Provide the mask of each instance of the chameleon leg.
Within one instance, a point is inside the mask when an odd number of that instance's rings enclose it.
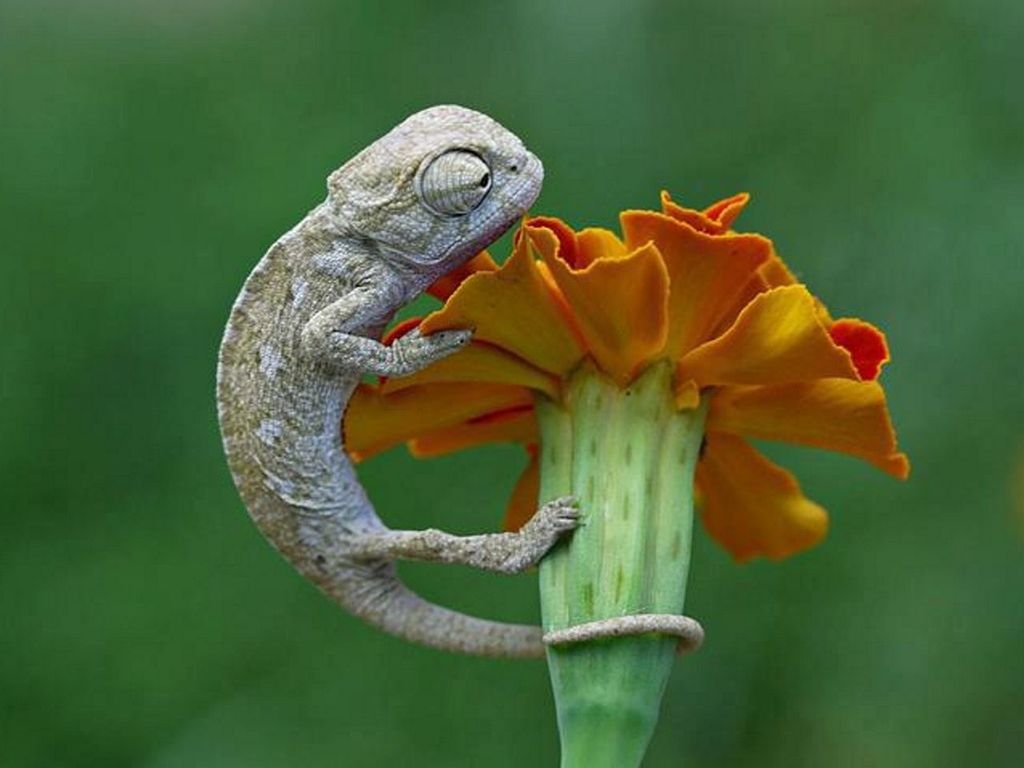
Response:
[[[534,516],[519,532],[465,536],[459,536],[433,529],[418,531],[388,531],[357,536],[345,544],[349,556],[361,559],[411,559],[463,565],[501,573],[518,573],[537,563],[563,533],[573,530],[579,523],[579,512],[574,500],[567,497],[544,504]]]
[[[315,314],[304,326],[301,339],[303,353],[307,358],[331,366],[342,373],[370,374],[384,376],[402,376],[411,374],[463,348],[473,335],[467,330],[443,331],[425,336],[414,330],[387,346],[375,339],[354,332],[364,321],[364,315],[373,310],[381,299],[372,292],[354,291]]]

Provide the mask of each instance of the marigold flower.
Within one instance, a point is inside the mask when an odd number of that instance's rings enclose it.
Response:
[[[473,341],[466,349],[410,377],[360,387],[346,417],[346,445],[361,457],[406,441],[415,455],[431,456],[489,442],[508,441],[524,444],[531,458],[507,506],[506,528],[517,529],[543,501],[572,493],[580,500],[583,524],[539,564],[543,630],[555,639],[571,629],[643,614],[678,617],[683,609],[688,571],[695,484],[701,496],[705,527],[735,558],[783,557],[818,543],[827,531],[827,513],[803,495],[795,478],[752,447],[749,438],[784,441],[854,454],[896,477],[907,477],[908,461],[898,450],[878,376],[889,355],[884,336],[876,327],[855,318],[834,319],[805,286],[798,283],[765,237],[731,230],[748,197],[740,194],[699,211],[682,208],[663,192],[661,211],[627,211],[621,214],[621,235],[597,227],[575,231],[558,219],[538,216],[523,223],[509,259],[500,267],[485,253],[432,287],[445,306],[423,320],[398,325],[390,339],[418,325],[424,334],[451,328],[473,328]],[[639,765],[657,719],[658,706],[673,660],[674,640],[656,632],[631,636],[600,635],[579,645],[549,645],[548,657],[563,749],[562,768],[623,768]]]
[[[793,443],[851,454],[900,479],[910,472],[906,456],[899,452],[878,376],[889,355],[884,334],[872,325],[856,318],[833,319],[822,303],[794,278],[767,238],[730,229],[749,198],[746,194],[727,198],[701,211],[682,208],[663,192],[661,212],[632,210],[621,213],[621,236],[600,227],[575,231],[555,217],[529,218],[517,235],[512,255],[500,268],[486,252],[431,288],[445,305],[422,321],[405,322],[390,333],[391,340],[419,324],[422,333],[467,327],[475,330],[473,342],[463,351],[413,376],[360,386],[346,416],[346,445],[360,459],[405,441],[416,456],[433,456],[489,442],[521,442],[532,457],[510,501],[505,527],[518,529],[537,506],[538,472],[535,392],[558,402],[572,373],[590,365],[626,390],[654,364],[671,364],[675,407],[683,411],[706,407],[706,433],[695,475],[705,527],[739,561],[760,555],[778,559],[819,543],[828,528],[825,509],[803,496],[796,478],[753,447],[748,438]]]

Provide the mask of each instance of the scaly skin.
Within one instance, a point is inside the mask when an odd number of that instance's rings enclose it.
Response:
[[[573,502],[565,499],[543,506],[521,533],[459,537],[439,531],[391,531],[379,520],[347,457],[340,435],[343,410],[363,374],[394,376],[411,373],[456,350],[469,340],[470,331],[451,331],[424,337],[413,332],[387,347],[379,342],[380,333],[395,311],[421,293],[433,280],[466,262],[520,219],[539,193],[543,174],[541,162],[526,150],[520,140],[485,115],[457,106],[438,106],[413,115],[329,176],[327,198],[274,244],[248,277],[233,307],[220,350],[217,395],[221,431],[230,469],[245,505],[262,533],[301,573],[348,610],[389,633],[438,648],[492,656],[540,656],[544,648],[539,628],[477,619],[425,602],[396,579],[393,559],[410,558],[465,564],[501,572],[517,572],[535,563],[579,518]]]
[[[403,558],[462,564],[503,573],[516,573],[536,563],[561,536],[579,524],[579,514],[571,498],[546,503],[520,532],[459,537],[438,530],[392,531],[378,518],[347,457],[339,430],[345,407],[363,375],[407,376],[462,347],[471,331],[448,331],[425,337],[413,332],[384,347],[379,335],[396,310],[498,238],[523,216],[539,193],[543,175],[541,162],[513,135],[485,115],[458,106],[438,106],[413,115],[329,176],[327,198],[273,245],[247,279],[232,309],[220,350],[217,383],[218,413],[227,460],[243,501],[262,533],[303,575],[352,613],[394,635],[441,649],[489,656],[538,657],[546,647],[630,634],[661,633],[679,636],[681,651],[695,648],[704,636],[698,623],[684,617],[657,615],[611,617],[543,635],[538,627],[479,620],[421,600],[397,580],[393,560]]]

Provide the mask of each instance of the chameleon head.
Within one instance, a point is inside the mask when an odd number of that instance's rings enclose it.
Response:
[[[360,238],[375,242],[386,256],[435,272],[447,272],[492,243],[524,215],[540,192],[544,172],[540,160],[527,150],[520,139],[488,116],[463,107],[444,104],[415,113],[328,178],[330,198],[344,228]]]

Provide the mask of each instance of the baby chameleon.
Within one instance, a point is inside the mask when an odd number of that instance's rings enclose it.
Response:
[[[517,573],[536,563],[562,534],[576,527],[579,514],[568,498],[545,504],[520,532],[460,537],[437,530],[401,531],[388,529],[377,516],[345,453],[339,430],[347,402],[363,375],[406,376],[458,350],[470,340],[471,331],[450,331],[424,336],[412,332],[386,347],[378,339],[395,311],[423,292],[437,278],[459,266],[502,235],[523,216],[540,192],[544,168],[516,136],[482,113],[455,106],[437,106],[413,115],[329,176],[327,198],[270,248],[246,281],[232,309],[219,353],[217,399],[221,431],[230,469],[248,511],[264,535],[305,576],[352,613],[389,633],[434,647],[482,655],[535,657],[544,651],[539,628],[480,620],[425,602],[397,580],[393,560],[403,558],[462,564],[503,573]]]
[[[393,560],[401,558],[463,564],[503,573],[517,573],[536,563],[561,536],[579,524],[578,510],[569,498],[544,504],[520,532],[460,537],[437,530],[390,531],[377,516],[346,454],[339,430],[347,403],[363,375],[404,376],[419,370],[468,344],[472,332],[457,330],[422,336],[413,331],[386,347],[378,339],[394,312],[501,236],[522,217],[541,191],[543,167],[515,136],[484,114],[456,106],[437,106],[413,115],[329,176],[327,198],[271,247],[246,281],[232,309],[220,350],[217,381],[218,414],[228,463],[247,510],[265,536],[305,576],[349,611],[389,633],[434,647],[479,655],[531,657],[543,655],[545,644],[577,643],[600,637],[656,632],[679,636],[682,650],[698,646],[703,635],[699,624],[688,617],[645,614],[604,619],[543,634],[539,628],[477,619],[424,601],[397,580]]]

